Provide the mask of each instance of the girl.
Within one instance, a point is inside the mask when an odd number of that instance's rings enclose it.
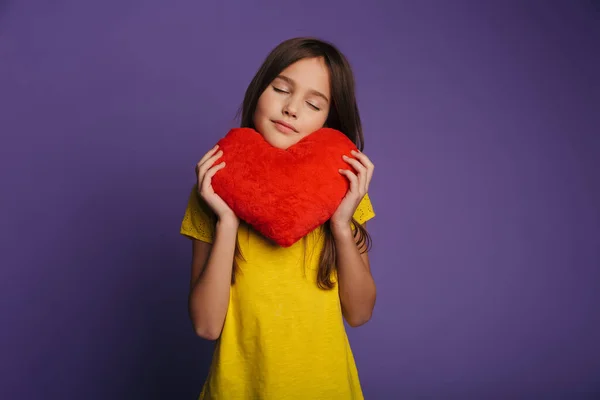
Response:
[[[267,240],[238,218],[211,187],[211,178],[227,165],[218,161],[223,154],[216,146],[203,156],[196,166],[197,182],[190,195],[180,232],[193,241],[189,312],[195,331],[203,338],[217,341],[210,371],[199,399],[275,399],[363,399],[356,367],[343,322],[355,327],[365,323],[371,318],[377,292],[370,271],[368,252],[370,241],[365,225],[374,214],[367,192],[374,168],[368,157],[360,152],[343,157],[350,167],[339,172],[349,180],[349,190],[330,220],[289,248],[280,247]],[[241,126],[256,129],[271,146],[286,149],[325,125],[343,132],[362,150],[363,136],[354,90],[354,78],[346,58],[331,44],[311,38],[296,38],[281,43],[268,56],[247,89],[242,107]]]

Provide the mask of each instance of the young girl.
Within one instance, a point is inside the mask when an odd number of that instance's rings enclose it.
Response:
[[[238,218],[211,187],[211,178],[227,165],[218,162],[223,153],[216,146],[203,156],[196,166],[197,183],[191,192],[181,228],[182,234],[193,239],[189,314],[197,334],[205,339],[217,340],[209,375],[200,394],[200,399],[242,400],[247,399],[303,399],[363,399],[355,361],[347,338],[343,320],[355,327],[365,323],[371,318],[377,291],[370,270],[368,252],[370,241],[365,225],[374,214],[367,192],[374,168],[368,157],[360,152],[343,156],[349,167],[339,171],[350,183],[348,192],[329,221],[290,247],[279,247],[259,234]],[[270,53],[248,87],[242,106],[241,126],[255,129],[271,146],[286,149],[325,125],[343,132],[362,150],[363,136],[354,90],[354,80],[350,66],[344,56],[331,44],[311,38],[298,38],[284,41]]]

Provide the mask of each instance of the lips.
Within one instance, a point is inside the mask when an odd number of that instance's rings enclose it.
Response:
[[[279,127],[283,128],[283,130],[287,131],[291,131],[297,133],[297,130],[291,125],[283,121],[277,120],[275,121],[273,121],[275,125],[279,128]]]

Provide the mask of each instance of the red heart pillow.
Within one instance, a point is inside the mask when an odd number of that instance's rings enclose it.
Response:
[[[339,169],[353,168],[341,158],[344,154],[351,157],[350,151],[358,148],[341,132],[328,128],[319,129],[285,150],[271,146],[257,131],[249,128],[234,128],[218,142],[223,155],[217,163],[226,161],[226,167],[218,172],[212,179],[213,188],[238,216],[252,226],[255,230],[283,247],[288,247],[328,220],[336,210],[349,188],[348,179],[339,173]]]

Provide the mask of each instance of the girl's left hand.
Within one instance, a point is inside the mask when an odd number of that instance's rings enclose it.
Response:
[[[339,172],[349,180],[350,188],[335,212],[330,219],[332,226],[337,226],[342,228],[349,227],[355,212],[363,197],[367,194],[370,182],[372,178],[374,169],[374,165],[367,156],[360,152],[352,151],[352,154],[356,159],[343,155],[343,159],[354,168],[355,172],[350,170],[342,169]]]

